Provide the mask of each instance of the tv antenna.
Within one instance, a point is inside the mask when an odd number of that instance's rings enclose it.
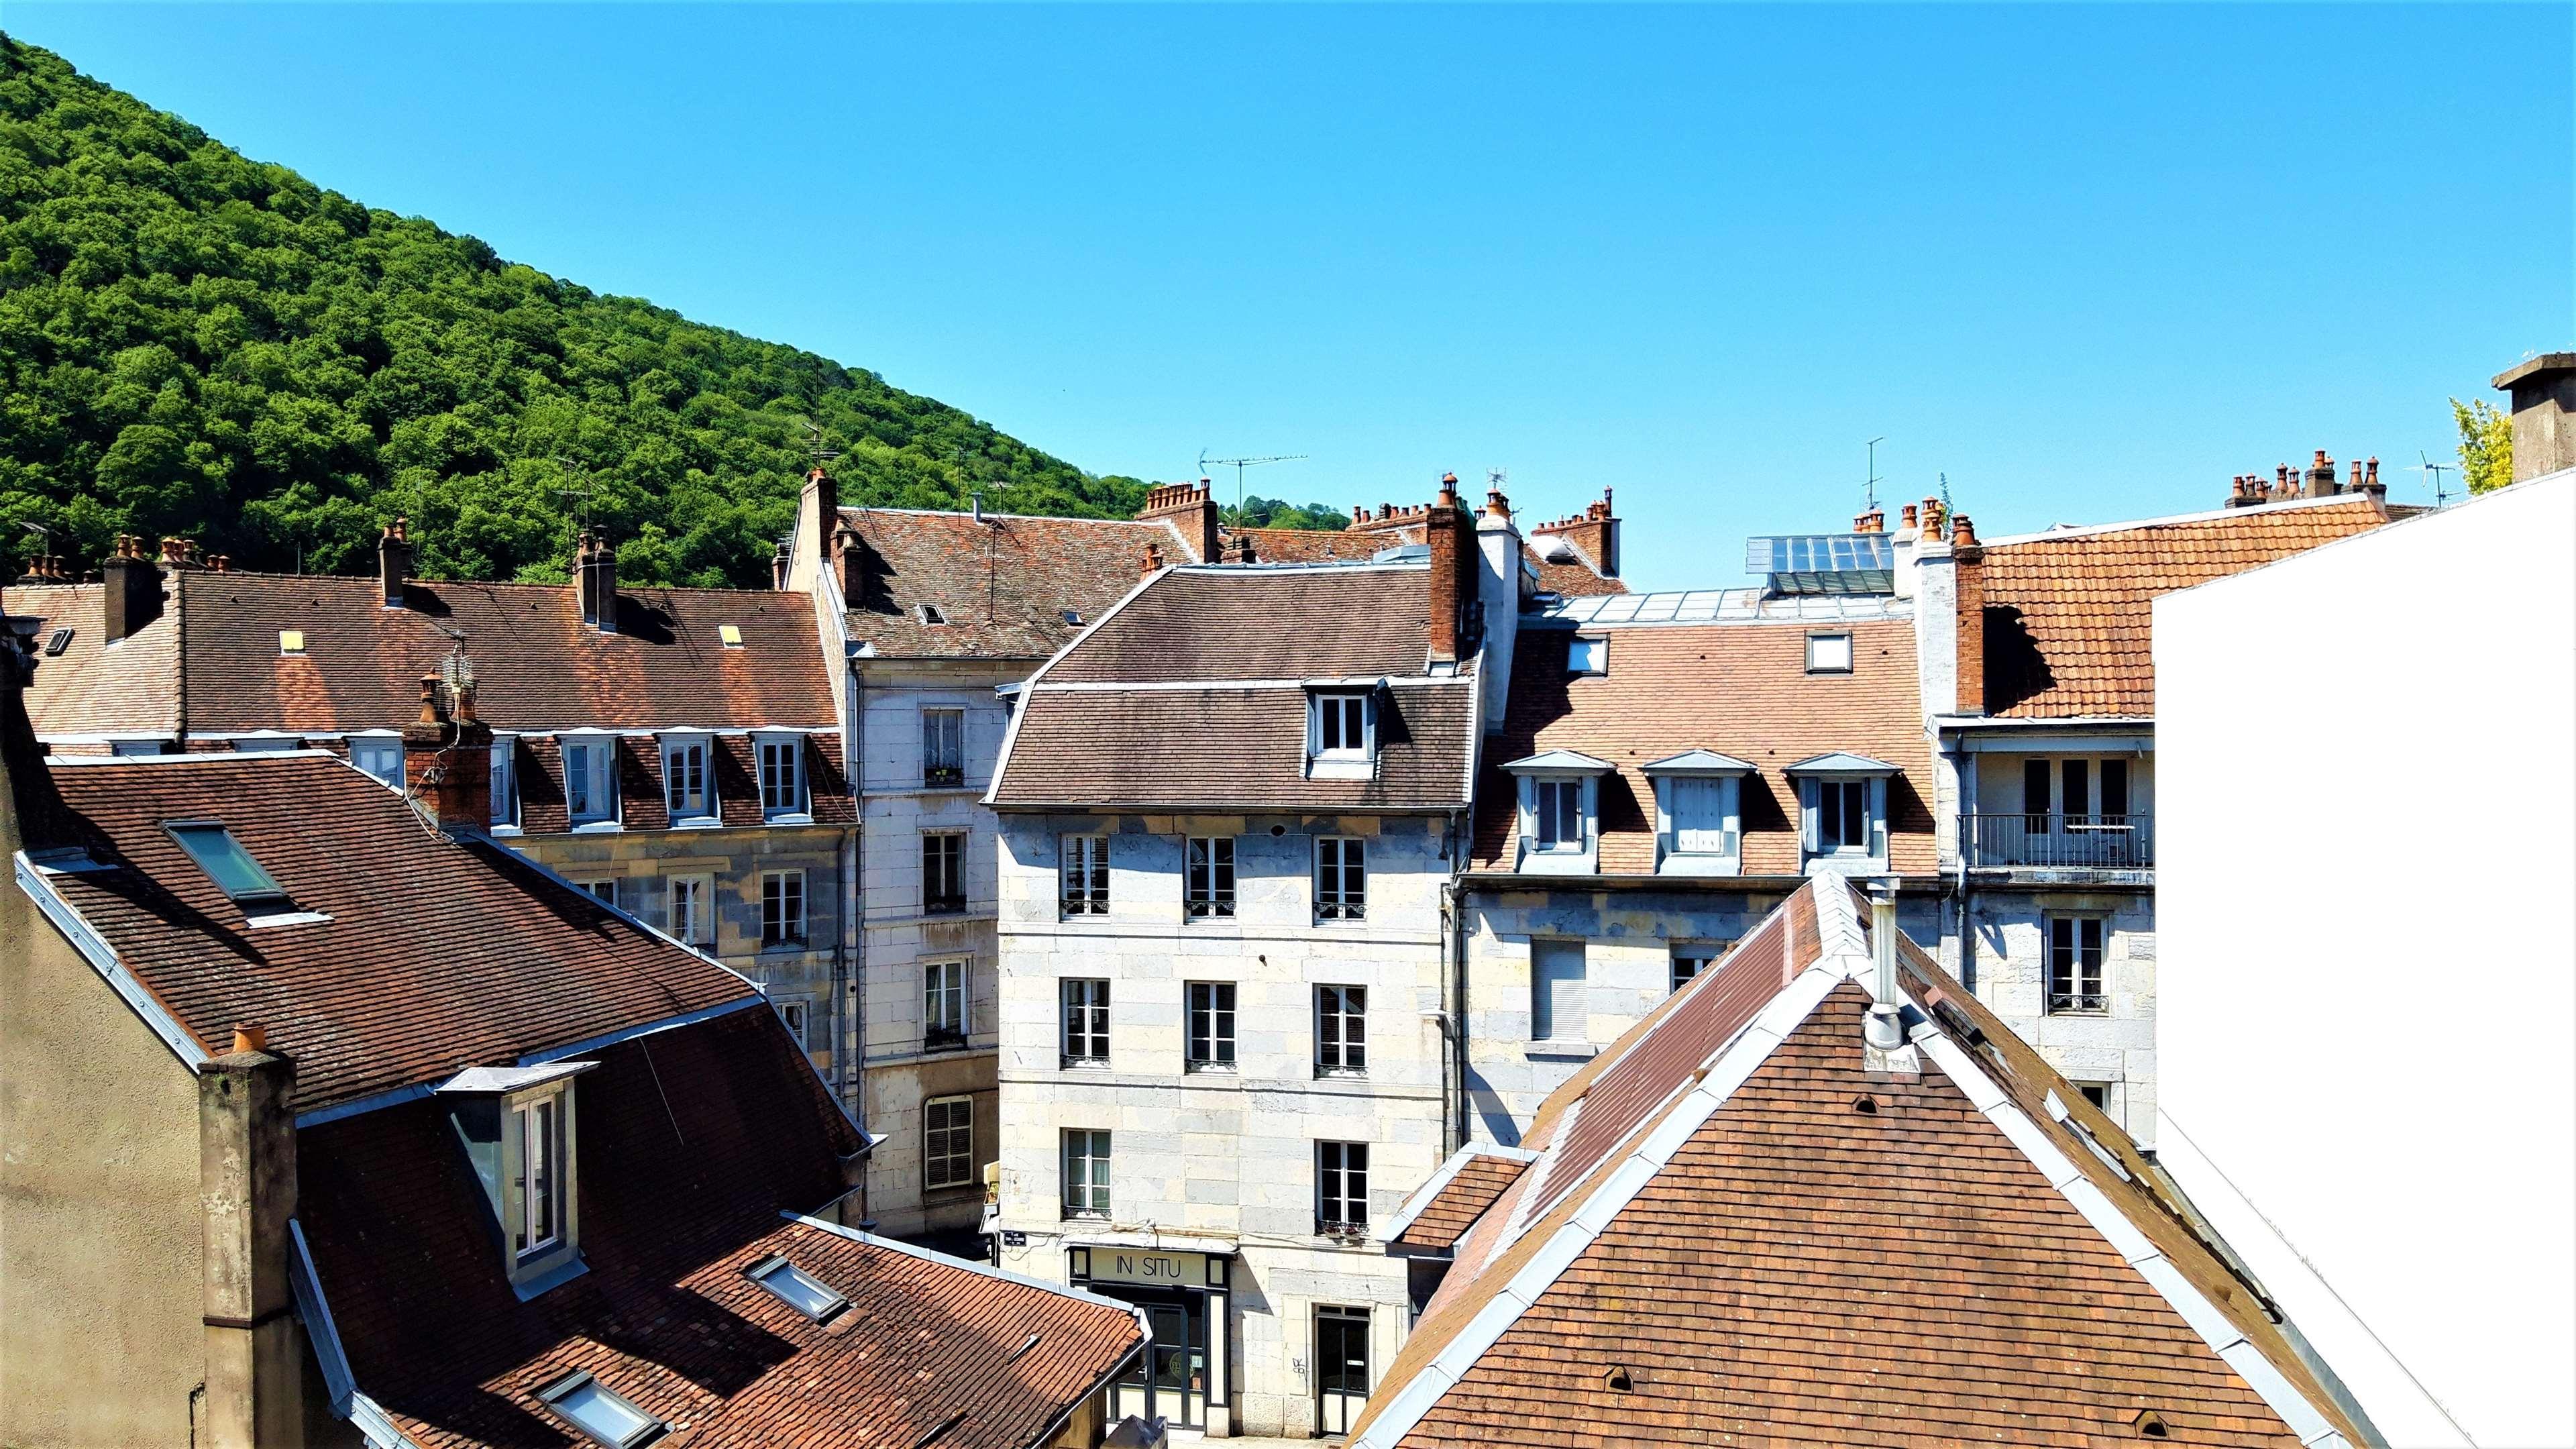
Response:
[[[1245,500],[1244,471],[1250,467],[1285,461],[1305,460],[1310,455],[1278,455],[1258,457],[1226,458],[1211,459],[1203,448],[1198,459],[1200,476],[1205,477],[1210,466],[1235,466],[1238,472],[1238,496],[1237,513],[1240,520]]]
[[[2426,475],[2435,495],[2435,505],[2437,509],[2447,505],[2447,497],[2440,474],[2454,470],[2454,465],[2437,465],[2429,463],[2429,457],[2419,449],[2419,472]]]
[[[588,500],[596,495],[597,490],[589,486],[559,486],[552,491],[564,499],[569,519],[576,533],[588,526],[590,519]],[[568,460],[556,456],[554,460],[578,485],[587,485],[589,481],[582,467]]]
[[[1887,440],[1883,435],[1866,441],[1865,445],[1868,450],[1868,464],[1865,482],[1865,500],[1864,511],[1875,509],[1875,484],[1882,480],[1875,467],[1875,449],[1878,444]]]
[[[824,430],[809,419],[799,417],[797,421],[809,435],[808,453],[816,462],[817,466],[842,456],[841,451],[827,447]]]

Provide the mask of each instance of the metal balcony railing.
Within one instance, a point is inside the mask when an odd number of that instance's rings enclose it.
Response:
[[[2154,861],[2152,816],[2141,813],[2089,816],[2015,812],[1970,814],[1966,818],[1969,839],[1968,864],[1972,867],[2086,868],[2127,870],[2152,868]]]

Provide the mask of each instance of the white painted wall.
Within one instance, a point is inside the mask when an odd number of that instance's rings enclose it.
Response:
[[[2576,473],[2561,473],[2157,601],[2154,628],[2159,714],[2162,1153],[2397,1446],[2464,1442],[2281,1241],[2294,1246],[2483,1447],[2576,1445],[2576,930]]]

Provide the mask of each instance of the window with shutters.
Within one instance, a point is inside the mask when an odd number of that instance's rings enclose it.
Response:
[[[1187,1017],[1186,1072],[1233,1071],[1236,1063],[1236,984],[1230,983],[1191,982],[1186,985]]]
[[[1580,777],[1543,777],[1532,780],[1534,849],[1543,853],[1580,853],[1585,849],[1587,836],[1584,803],[1586,780]]]
[[[1067,978],[1060,982],[1062,1024],[1060,1065],[1067,1067],[1106,1067],[1110,1060],[1110,983],[1107,979]]]
[[[1579,941],[1541,939],[1532,941],[1531,1039],[1536,1042],[1584,1042],[1588,1031],[1588,1011],[1585,945]]]
[[[1325,985],[1315,988],[1315,1070],[1318,1077],[1367,1075],[1366,987]]]
[[[1109,901],[1109,841],[1106,835],[1067,835],[1060,838],[1060,911],[1063,916],[1106,915]]]
[[[1315,843],[1315,913],[1318,920],[1359,920],[1366,915],[1366,841],[1357,838],[1321,837]]]

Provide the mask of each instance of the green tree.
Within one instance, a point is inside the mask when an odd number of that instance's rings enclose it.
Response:
[[[2511,418],[2482,399],[2466,402],[2453,398],[2451,402],[2460,435],[2459,455],[2462,474],[2471,497],[2509,485],[2513,479]]]
[[[1348,527],[1350,517],[1338,508],[1320,503],[1298,505],[1253,495],[1247,496],[1240,508],[1224,507],[1220,509],[1221,520],[1227,527],[1261,527],[1329,531],[1337,531]]]

